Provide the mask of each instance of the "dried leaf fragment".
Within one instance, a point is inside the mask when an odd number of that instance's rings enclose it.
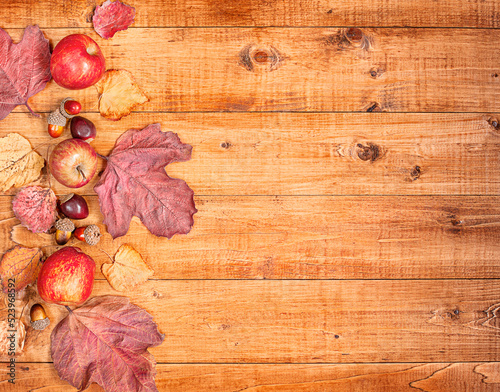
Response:
[[[107,70],[99,82],[95,85],[99,95],[99,110],[101,115],[106,118],[115,121],[119,120],[123,117],[129,115],[133,108],[141,104],[148,102],[148,98],[137,84],[129,71],[125,70]]]
[[[107,39],[112,38],[117,31],[125,30],[134,22],[135,12],[135,8],[124,4],[118,0],[113,2],[106,0],[101,6],[97,6],[92,20],[94,29],[102,38]]]
[[[6,293],[13,288],[16,292],[22,290],[29,284],[33,283],[36,279],[42,265],[42,260],[43,254],[41,250],[37,248],[27,248],[18,245],[9,250],[4,254],[0,263],[0,277],[2,289]]]
[[[138,252],[130,245],[124,243],[118,250],[114,258],[114,263],[104,263],[101,268],[103,274],[113,288],[118,291],[123,291],[123,292],[131,290],[139,284],[145,282],[154,274],[154,270],[149,267]]]
[[[33,151],[29,141],[18,133],[11,133],[0,139],[0,189],[3,193],[12,187],[21,187],[38,179],[40,175],[40,171],[44,166],[44,159],[37,153]]]
[[[158,392],[154,380],[156,373],[156,361],[147,349],[161,344],[164,338],[150,314],[141,308],[130,303],[128,298],[115,296],[103,296],[90,299],[82,306],[70,312],[54,329],[51,335],[51,356],[59,376],[80,390],[84,390],[94,382],[98,384],[107,392],[123,392],[127,391]]]
[[[0,321],[0,359],[3,361],[8,361],[12,356],[13,351],[17,356],[23,353],[26,334],[25,326],[22,321],[18,318],[13,320],[7,317]],[[12,348],[11,344],[16,345]],[[14,333],[14,339],[11,338]]]
[[[43,233],[49,230],[55,222],[57,215],[57,198],[51,188],[43,188],[39,186],[28,186],[21,189],[13,200],[13,209],[14,213],[24,226],[34,233]]]

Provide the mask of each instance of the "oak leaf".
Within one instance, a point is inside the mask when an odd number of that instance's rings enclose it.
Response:
[[[101,268],[103,274],[113,288],[118,291],[129,291],[139,284],[145,282],[154,274],[154,270],[149,267],[138,252],[130,245],[124,243],[118,250],[114,258],[114,263],[104,263]]]
[[[138,105],[148,102],[148,98],[137,84],[129,71],[125,70],[107,70],[103,76],[95,86],[99,94],[99,110],[101,115],[106,118],[115,121],[119,120],[123,117],[129,115],[133,108]]]
[[[15,246],[4,254],[0,263],[0,278],[2,289],[5,292],[12,288],[16,290],[16,292],[22,290],[29,284],[33,283],[36,279],[42,265],[42,260],[43,254],[41,250],[37,248],[28,248],[19,246]]]
[[[135,12],[135,8],[124,4],[118,0],[113,2],[106,0],[101,6],[97,6],[95,9],[94,15],[92,19],[94,29],[102,38],[107,39],[112,38],[117,31],[125,30],[134,22]]]
[[[129,130],[120,137],[107,160],[106,169],[94,189],[99,198],[100,206],[108,232],[115,238],[125,235],[128,230],[132,216],[138,216],[152,234],[170,238],[175,234],[185,234],[189,232],[193,224],[193,215],[197,212],[194,202],[194,193],[183,180],[170,178],[165,171],[165,166],[172,162],[179,161],[186,161],[190,159],[192,147],[181,142],[178,136],[172,132],[162,132],[159,124],[152,124],[141,130]]]
[[[50,60],[51,56],[49,42],[44,36],[39,27],[35,25],[26,27],[20,43],[14,44],[7,32],[0,28],[0,120],[4,119],[17,105],[26,105],[30,112],[34,114],[28,104],[28,99],[32,96],[44,89],[46,85],[51,78],[50,67]]]
[[[43,188],[39,186],[28,186],[23,188],[18,192],[13,201],[13,210],[15,215],[27,229],[35,233],[43,233],[49,230],[53,225],[57,217],[57,198],[51,188]]]
[[[41,169],[44,167],[44,159],[37,153],[33,150],[28,140],[19,134],[15,133],[11,133],[0,139],[0,189],[3,193],[12,187],[20,187],[32,182],[39,178]]]
[[[94,382],[98,384],[107,392],[150,392],[157,391],[154,379],[156,372],[156,361],[146,348],[161,345],[164,337],[159,331],[150,314],[138,306],[131,304],[127,297],[107,296],[91,298],[83,306],[71,311],[54,329],[51,335],[51,354],[56,370],[61,378],[80,390],[84,390]]]

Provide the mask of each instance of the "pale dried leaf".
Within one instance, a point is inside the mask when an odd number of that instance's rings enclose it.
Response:
[[[32,248],[41,248],[49,246],[54,246],[55,244],[54,234],[40,233],[34,233],[29,230],[21,224],[13,226],[11,230],[10,237],[13,242],[22,246]]]
[[[0,320],[0,360],[5,361],[9,361],[9,358],[12,358],[12,354],[8,354],[14,352],[16,356],[23,353],[24,346],[26,334],[25,325],[17,317],[15,320],[11,320],[6,313],[4,320]],[[10,339],[14,333],[14,339]],[[14,347],[10,346],[14,342]],[[19,316],[19,315],[16,311],[16,315]]]
[[[3,193],[12,187],[20,187],[39,179],[41,169],[44,167],[44,159],[37,153],[33,151],[29,141],[18,133],[11,133],[0,139],[0,189]]]
[[[137,84],[129,71],[125,70],[107,70],[104,75],[95,86],[99,94],[99,110],[101,115],[106,118],[114,121],[119,120],[123,117],[129,115],[133,108],[138,105],[148,102],[148,98]]]
[[[127,244],[123,244],[119,249],[115,255],[114,259],[114,263],[106,263],[102,265],[102,272],[112,287],[118,291],[127,291],[131,290],[139,284],[145,282],[154,274],[154,270],[149,267],[138,252],[131,246]]]
[[[39,248],[27,248],[19,246],[15,246],[4,254],[0,263],[0,280],[3,291],[8,292],[12,287],[15,291],[19,291],[23,289],[29,284],[33,283],[37,277],[41,267],[43,254]]]

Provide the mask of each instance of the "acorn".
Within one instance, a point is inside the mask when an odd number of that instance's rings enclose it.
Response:
[[[68,97],[63,100],[60,104],[58,108],[48,115],[47,119],[48,125],[48,132],[51,137],[56,138],[62,135],[68,119],[75,117],[80,112],[81,108],[81,104],[73,99]]]
[[[74,224],[68,217],[63,219],[59,219],[55,224],[56,231],[55,236],[56,243],[59,245],[64,245],[70,240],[72,233],[75,228]]]
[[[77,239],[90,245],[95,245],[99,242],[101,235],[99,227],[94,224],[84,227],[80,227],[76,229],[73,234]]]
[[[30,323],[33,329],[39,330],[43,330],[50,324],[50,320],[47,316],[45,310],[42,305],[38,304],[36,304],[31,307],[30,314]]]
[[[50,136],[54,138],[58,138],[63,133],[64,127],[66,124],[67,119],[63,116],[60,113],[59,109],[56,109],[55,111],[49,114],[47,118],[48,126],[48,132]]]

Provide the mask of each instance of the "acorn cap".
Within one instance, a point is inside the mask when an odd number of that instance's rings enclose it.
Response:
[[[74,223],[69,219],[67,218],[63,218],[65,219],[60,219],[55,223],[55,227],[56,229],[61,231],[70,232],[74,231],[75,227]]]
[[[31,325],[33,329],[38,330],[43,330],[50,325],[50,319],[48,318],[44,318],[44,319],[33,321],[30,322]]]
[[[85,230],[84,231],[84,238],[86,243],[90,245],[95,245],[99,242],[101,234],[98,226],[94,224],[90,224],[92,225],[87,226]]]
[[[56,110],[52,112],[48,115],[47,120],[48,124],[51,124],[60,126],[64,127],[66,125],[67,119],[61,114],[59,109],[56,109]]]

